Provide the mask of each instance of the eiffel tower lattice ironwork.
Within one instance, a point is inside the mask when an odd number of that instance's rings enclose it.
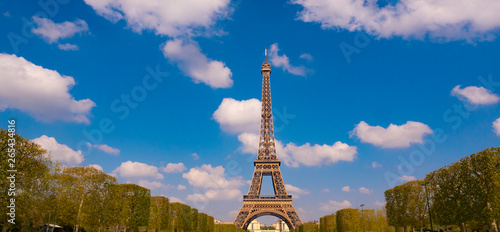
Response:
[[[271,98],[270,81],[271,66],[267,61],[267,50],[266,48],[265,61],[262,65],[261,72],[263,80],[262,89],[262,103],[261,116],[260,135],[257,159],[254,162],[254,173],[248,193],[249,194],[243,196],[243,205],[238,214],[234,222],[235,225],[246,230],[249,224],[255,219],[261,216],[268,215],[276,216],[284,221],[291,230],[301,224],[303,224],[292,203],[292,195],[288,195],[282,177],[280,169],[281,162],[277,157],[274,136]],[[271,176],[275,195],[260,195],[263,176]]]

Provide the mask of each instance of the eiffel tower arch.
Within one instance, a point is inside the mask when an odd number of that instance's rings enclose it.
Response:
[[[277,217],[284,221],[291,230],[303,223],[292,204],[292,195],[288,195],[283,180],[280,169],[281,161],[277,158],[274,135],[272,109],[271,99],[270,80],[271,67],[267,60],[267,48],[266,50],[265,61],[262,65],[261,72],[263,80],[262,89],[262,106],[259,145],[257,158],[254,162],[254,172],[248,194],[243,196],[243,205],[238,214],[234,222],[235,225],[246,230],[249,224],[255,219],[259,217],[269,215]],[[274,195],[260,195],[263,176],[271,176],[274,190]]]

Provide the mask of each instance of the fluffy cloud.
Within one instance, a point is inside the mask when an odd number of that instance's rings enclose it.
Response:
[[[87,146],[97,149],[109,154],[114,155],[119,155],[120,151],[119,149],[111,147],[105,144],[96,145],[90,144],[92,143],[87,143]]]
[[[50,70],[34,64],[21,57],[0,53],[0,83],[0,112],[8,108],[18,109],[31,115],[39,121],[50,122],[56,120],[60,120],[81,123],[89,123],[88,116],[95,103],[89,99],[80,100],[76,101],[69,91],[75,84],[73,77],[60,75],[57,71]]]
[[[181,162],[177,163],[169,163],[164,167],[161,170],[167,173],[180,173],[186,170],[188,170],[187,169],[183,163]]]
[[[195,159],[195,161],[199,159],[201,157],[196,153],[192,153],[192,155],[191,155],[193,159],[194,161]]]
[[[127,23],[134,31],[139,32],[143,30],[152,30],[157,34],[172,36],[173,37],[181,35],[191,35],[198,30],[207,30],[220,18],[227,16],[230,11],[229,6],[230,0],[185,0],[181,1],[175,0],[144,0],[140,1],[134,0],[85,0],[85,2],[93,8],[96,12],[109,20],[114,22],[124,19]]]
[[[500,136],[500,118],[499,118],[495,120],[492,125],[493,125],[493,131],[497,134],[495,135]]]
[[[325,188],[321,191],[328,193],[326,192],[330,192],[330,190],[326,188]]]
[[[167,187],[166,185],[162,184],[163,183],[157,181],[139,180],[138,183],[138,185],[151,190],[154,190],[162,188],[166,189]]]
[[[402,176],[398,179],[405,181],[410,181],[415,180],[417,179],[413,176],[410,176],[404,175]]]
[[[298,187],[288,184],[285,184],[285,188],[287,189],[287,192],[295,193],[297,195],[306,195],[310,193],[308,190],[302,189]]]
[[[373,168],[377,168],[382,167],[382,165],[375,161],[373,163],[372,161],[372,166]]]
[[[469,86],[462,89],[460,85],[456,85],[451,92],[451,95],[457,97],[463,101],[467,101],[471,104],[478,104],[476,105],[482,104],[486,105],[487,104],[494,104],[499,102],[500,101],[500,97],[498,95],[494,94],[489,90],[483,87]]]
[[[293,143],[288,143],[285,147],[280,141],[276,141],[276,148],[278,156],[288,167],[299,167],[300,165],[311,166],[319,166],[324,164],[328,165],[340,161],[353,161],[357,153],[357,148],[338,141],[331,145],[323,144],[325,145],[320,145],[316,144],[311,146],[308,142],[302,146],[298,146]],[[257,154],[258,147],[259,135],[250,133],[243,133],[238,136],[238,140],[243,143],[242,152],[252,154]]]
[[[306,76],[307,69],[305,67],[301,66],[292,66],[289,61],[289,58],[284,54],[280,56],[278,53],[279,51],[278,44],[276,43],[271,45],[269,52],[269,60],[272,65],[283,69],[283,70],[295,75],[302,76]]]
[[[400,126],[392,124],[389,125],[388,128],[383,128],[380,126],[369,126],[366,122],[362,121],[350,132],[350,137],[356,136],[364,143],[368,143],[384,148],[400,148],[409,147],[413,143],[423,143],[423,137],[427,134],[433,133],[429,126],[419,122],[408,121],[407,123]]]
[[[377,207],[382,207],[386,205],[386,203],[382,202],[381,202],[377,200],[378,201],[374,202],[374,205],[379,206]]]
[[[225,169],[221,166],[213,167],[210,165],[205,164],[200,167],[191,168],[189,172],[183,174],[183,178],[187,179],[191,186],[206,191],[203,193],[195,193],[190,195],[185,199],[192,201],[218,200],[222,201],[233,200],[241,197],[242,193],[238,188],[245,185],[241,176],[233,177],[228,180],[224,175]]]
[[[92,167],[98,170],[103,171],[103,169],[100,165],[94,164],[89,164],[88,167]]]
[[[342,202],[341,202],[330,200],[330,201],[326,203],[322,203],[320,208],[322,211],[333,212],[333,213],[340,209],[347,208],[351,207],[352,205],[349,201],[345,200]]]
[[[218,108],[213,114],[213,119],[218,122],[222,130],[231,133],[240,133],[249,132],[258,133],[260,126],[260,122],[261,104],[260,100],[255,99],[243,100],[239,101],[231,98],[224,98]]]
[[[184,204],[186,203],[182,200],[176,197],[172,196],[168,197],[170,202],[176,202]]]
[[[164,56],[174,63],[188,76],[192,78],[195,83],[199,83],[201,82],[206,84],[213,88],[227,88],[231,87],[233,83],[231,70],[221,61],[215,61],[208,58],[201,52],[199,46],[194,41],[190,40],[175,39],[166,42],[166,43],[162,48]]]
[[[500,15],[496,13],[500,10],[500,2],[489,0],[465,0],[461,1],[449,0],[436,1],[432,0],[422,0],[418,1],[408,0],[401,0],[394,4],[389,4],[383,7],[379,7],[376,1],[350,0],[333,0],[329,1],[317,0],[292,0],[291,4],[300,4],[304,9],[299,13],[299,19],[305,22],[313,22],[320,23],[323,29],[335,29],[339,28],[351,31],[361,30],[381,38],[386,38],[397,36],[406,39],[423,39],[427,37],[446,41],[453,40],[490,40],[494,38],[494,32],[500,28]]]
[[[73,37],[77,33],[85,32],[89,30],[87,23],[85,21],[78,19],[76,21],[72,22],[67,21],[62,23],[55,23],[51,20],[47,18],[41,18],[35,15],[33,18],[34,25],[31,31],[35,34],[41,37],[49,43],[53,43],[57,42],[61,39],[69,38]]]
[[[366,194],[370,194],[372,191],[364,187],[360,187],[359,190],[360,193]]]
[[[81,151],[75,151],[63,144],[59,144],[54,137],[49,137],[43,134],[41,137],[33,139],[32,141],[40,145],[43,149],[47,150],[47,154],[52,159],[50,160],[60,162],[66,165],[76,165],[82,163],[84,160],[84,158]]]
[[[182,185],[178,185],[177,188],[179,190],[185,190],[186,188],[186,186]]]
[[[342,186],[342,191],[346,192],[350,192],[351,190],[349,186],[344,186],[343,188]]]
[[[138,162],[127,161],[125,162],[124,162],[111,173],[115,174],[119,174],[121,177],[126,178],[148,178],[163,179],[164,177],[163,175],[158,172],[158,168],[147,164]]]

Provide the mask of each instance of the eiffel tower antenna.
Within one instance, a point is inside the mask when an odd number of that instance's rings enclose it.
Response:
[[[281,161],[277,159],[274,134],[271,98],[270,79],[271,67],[267,60],[267,47],[265,50],[265,60],[261,68],[262,80],[262,103],[260,132],[259,145],[257,158],[254,162],[254,173],[248,194],[243,196],[243,205],[238,214],[234,222],[235,225],[246,230],[249,224],[255,219],[264,215],[272,215],[277,217],[284,221],[291,230],[303,223],[292,205],[292,195],[288,195],[282,177],[280,169]],[[274,191],[274,195],[260,195],[263,176],[271,176],[273,183]]]

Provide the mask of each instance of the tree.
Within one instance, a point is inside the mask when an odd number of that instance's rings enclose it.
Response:
[[[7,209],[7,205],[10,201],[11,197],[15,197],[16,215],[15,225],[8,223],[8,215],[5,213],[0,214],[0,218],[2,221],[2,231],[15,227],[19,229],[26,228],[33,229],[45,221],[51,216],[47,202],[53,198],[53,194],[50,191],[50,173],[54,165],[49,159],[45,150],[39,145],[34,143],[30,140],[26,139],[19,135],[0,128],[0,150],[2,155],[0,157],[0,184],[3,188],[0,188],[0,205],[2,209]],[[10,179],[6,178],[12,175],[16,176],[14,184],[15,191],[10,191],[5,186],[10,186]],[[7,192],[16,192],[16,196],[9,196]],[[17,172],[8,172],[8,170],[17,170]],[[15,155],[9,158],[10,153]],[[8,166],[13,163],[13,167]]]
[[[332,215],[334,214],[330,215],[326,215],[320,218],[320,231],[323,232],[337,232],[336,219],[336,215]]]
[[[424,224],[426,209],[426,202],[424,189],[422,185],[423,184],[422,180],[413,180],[385,191],[386,206],[387,212],[387,219],[390,226],[401,227],[406,231],[407,226],[420,227]]]
[[[148,230],[153,230],[156,232],[162,230],[169,230],[171,222],[170,209],[169,199],[165,197],[161,196],[154,196],[156,197],[151,197],[150,214],[148,226]]]
[[[346,209],[342,209],[337,211],[336,213],[337,231],[339,232],[358,231],[362,231],[362,217],[361,213],[359,209],[348,208]]]

